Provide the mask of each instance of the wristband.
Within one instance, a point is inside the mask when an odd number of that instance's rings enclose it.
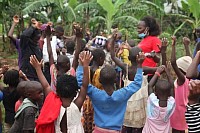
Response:
[[[160,77],[160,73],[159,72],[155,72],[155,74],[159,77]]]

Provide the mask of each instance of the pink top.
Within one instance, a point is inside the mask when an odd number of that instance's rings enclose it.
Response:
[[[175,107],[175,99],[173,97],[169,97],[167,103],[167,107],[159,107],[159,99],[157,99],[157,97],[153,92],[149,97],[147,103],[147,117],[145,125],[143,129],[142,133],[170,133],[170,120],[169,120],[174,111]]]
[[[189,83],[189,79],[185,78],[185,83],[183,85],[179,86],[178,87],[177,81],[176,79],[174,83],[175,91],[175,99],[176,105],[175,110],[171,118],[170,119],[171,123],[171,127],[177,130],[184,130],[188,128],[185,118],[186,107],[188,102],[189,89],[188,85]]]
[[[15,104],[15,112],[17,112],[18,108],[19,108],[23,101],[19,99]]]
[[[56,91],[56,87],[57,77],[57,73],[58,71],[55,65],[56,64],[52,64],[50,68],[51,80],[51,88],[55,93]],[[68,74],[74,76],[76,75],[76,73],[73,67],[71,67],[71,69],[65,74]]]

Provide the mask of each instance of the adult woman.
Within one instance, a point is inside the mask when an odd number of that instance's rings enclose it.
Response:
[[[142,133],[142,131],[144,124],[146,120],[146,109],[147,103],[146,103],[148,96],[148,87],[147,76],[144,76],[142,86],[140,90],[133,95],[131,97],[128,101],[125,115],[124,120],[124,126],[125,126],[122,132],[123,133]],[[148,58],[145,59],[142,65],[144,66],[151,67],[156,67],[157,63],[159,63],[160,59],[159,54],[160,50],[158,46],[158,45],[162,45],[160,39],[156,37],[160,34],[160,30],[159,26],[154,18],[150,17],[145,17],[139,22],[138,27],[138,32],[139,36],[142,40],[141,41],[138,45],[147,56]],[[152,76],[148,74],[148,80],[149,82]],[[133,105],[135,106],[133,109]],[[156,51],[154,52],[151,51]]]
[[[142,18],[138,25],[137,29],[139,37],[142,39],[140,43],[138,45],[146,55],[148,55],[144,62],[143,61],[143,66],[154,67],[156,67],[157,63],[161,62],[160,61],[159,53],[160,53],[159,45],[161,45],[161,42],[159,38],[157,37],[160,33],[160,28],[158,24],[154,18],[149,16]]]

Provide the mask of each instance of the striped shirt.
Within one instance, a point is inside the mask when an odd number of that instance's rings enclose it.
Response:
[[[187,112],[186,110],[185,115],[186,121],[188,125],[188,129],[189,133],[200,133],[200,103],[195,103],[197,104],[189,105],[188,103],[187,108]]]

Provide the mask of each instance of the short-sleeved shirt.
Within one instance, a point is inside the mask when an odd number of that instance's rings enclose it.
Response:
[[[162,44],[161,43],[161,42],[159,38],[155,36],[148,36],[144,38],[138,45],[142,50],[144,53],[149,53],[153,51],[155,51],[157,53],[161,52],[160,51],[159,47],[157,46]],[[146,58],[143,63],[142,66],[155,67],[156,67],[156,62],[151,58]]]
[[[9,133],[22,133],[24,129],[25,130],[34,130],[35,126],[35,116],[37,113],[37,109],[33,107],[29,106],[30,107],[25,108],[21,113],[16,119],[14,124],[12,126]]]
[[[200,103],[196,103],[196,104],[189,105],[188,103],[187,108],[187,110],[185,114],[186,121],[188,125],[188,129],[189,133],[199,133],[200,131],[200,121],[199,123],[200,119]]]
[[[173,97],[169,97],[167,103],[167,107],[160,107],[159,104],[159,100],[155,94],[153,92],[149,97],[147,103],[147,119],[144,127],[142,133],[160,133],[158,132],[162,131],[162,133],[170,133],[170,118],[174,111],[175,107],[175,99]]]

